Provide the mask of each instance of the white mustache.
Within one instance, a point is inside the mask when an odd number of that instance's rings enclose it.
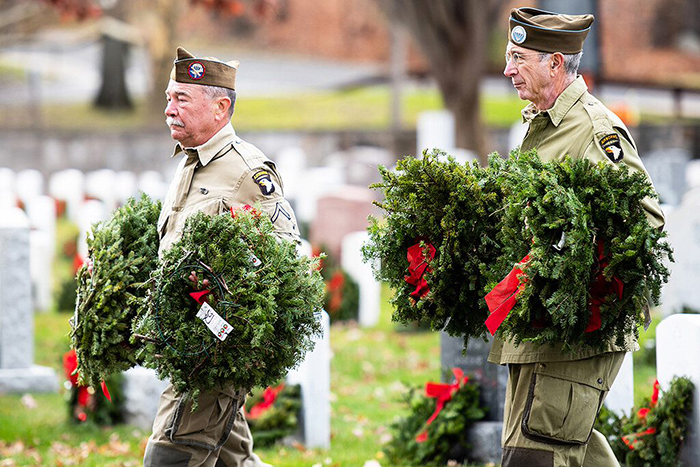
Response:
[[[176,126],[183,127],[185,126],[184,123],[171,117],[167,117],[166,119],[166,123],[169,127],[172,126]]]

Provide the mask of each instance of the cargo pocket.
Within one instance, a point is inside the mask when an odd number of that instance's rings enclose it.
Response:
[[[587,361],[544,363],[537,364],[533,373],[525,408],[521,427],[524,436],[531,440],[548,444],[580,445],[587,443],[592,433],[596,418],[611,383],[609,362],[604,358],[598,358]]]
[[[200,394],[198,410],[192,412],[192,401],[182,398],[179,403],[170,427],[166,429],[166,434],[174,444],[194,446],[212,451],[217,449],[225,443],[231,432],[239,406],[238,399],[229,394],[221,393]]]

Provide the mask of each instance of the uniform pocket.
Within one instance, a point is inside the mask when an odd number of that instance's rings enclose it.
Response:
[[[549,444],[561,444],[578,445],[587,443],[591,435],[596,418],[614,376],[610,377],[610,363],[606,357],[596,357],[581,361],[546,363],[537,364],[531,381],[521,426],[523,434],[528,439]]]
[[[184,400],[180,401],[171,426],[166,432],[174,444],[189,445],[211,450],[217,449],[227,440],[232,428],[238,408],[237,399],[223,393],[200,394],[198,409],[193,413],[191,409],[193,402]]]

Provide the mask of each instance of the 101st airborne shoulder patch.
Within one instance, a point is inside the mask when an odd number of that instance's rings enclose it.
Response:
[[[617,133],[613,133],[603,136],[599,141],[602,148],[605,152],[608,158],[614,163],[618,163],[623,159],[624,155],[619,135]]]
[[[271,177],[270,172],[264,169],[260,169],[252,175],[253,180],[258,184],[263,195],[267,196],[275,192],[276,187]]]

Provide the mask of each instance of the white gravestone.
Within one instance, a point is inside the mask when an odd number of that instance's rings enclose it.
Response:
[[[88,200],[83,202],[80,208],[78,216],[78,225],[80,233],[78,239],[78,252],[83,259],[87,258],[87,236],[91,231],[93,223],[94,224],[108,219],[109,212],[103,202],[96,200]]]
[[[645,154],[644,164],[652,179],[657,192],[659,195],[661,202],[668,204],[675,205],[679,204],[686,189],[686,166],[691,157],[689,151],[682,149],[675,149],[671,148],[652,152]]]
[[[12,207],[16,205],[16,200],[14,188],[15,180],[15,175],[14,171],[8,168],[0,167],[0,208],[8,207]]]
[[[457,162],[461,163],[465,163],[475,159],[476,155],[471,151],[461,148],[456,148],[456,139],[455,122],[453,114],[448,110],[437,110],[433,111],[425,111],[419,114],[417,124],[417,140],[416,155],[420,157],[425,149],[429,152],[433,149],[439,149],[454,157]]]
[[[32,285],[32,294],[35,310],[42,312],[48,311],[52,303],[52,257],[55,246],[50,237],[47,233],[40,230],[34,230],[30,232],[30,274]]]
[[[685,308],[692,310],[700,310],[700,289],[697,285],[700,281],[700,195],[700,190],[692,190],[685,195],[681,204],[666,215],[666,230],[668,234],[668,238],[674,250],[675,262],[668,264],[671,274],[669,281],[663,289],[663,311],[665,315],[681,311]]]
[[[449,110],[433,110],[421,112],[418,117],[417,124],[417,140],[416,155],[418,156],[422,154],[424,150],[429,150],[436,148],[448,151],[455,147],[456,138],[454,117]]]
[[[317,203],[318,199],[329,193],[335,191],[345,183],[345,176],[342,171],[334,167],[313,167],[306,169],[303,173],[303,181],[298,187],[298,195],[295,206],[295,213],[299,221],[309,223],[315,219],[317,214]]]
[[[138,196],[137,177],[133,172],[125,171],[121,171],[116,174],[116,181],[115,191],[117,203],[121,205],[125,204],[129,198]]]
[[[656,328],[657,376],[662,390],[668,390],[671,379],[675,376],[684,376],[689,378],[695,385],[689,431],[681,451],[681,459],[684,465],[690,467],[700,467],[700,314],[675,314],[664,319]]]
[[[85,198],[85,175],[80,170],[74,169],[67,169],[52,174],[49,180],[49,193],[53,198],[66,202],[66,214],[69,220],[77,223],[80,207]]]
[[[87,173],[85,181],[85,192],[88,197],[97,199],[103,202],[109,211],[114,210],[117,206],[117,194],[116,190],[117,174],[112,170],[106,168]]]
[[[164,180],[163,176],[160,172],[152,171],[144,171],[138,178],[138,190],[145,193],[154,200],[163,200],[167,192],[168,186]]]
[[[299,384],[301,388],[302,402],[302,416],[304,443],[307,448],[329,449],[331,438],[330,374],[330,361],[331,357],[330,338],[330,318],[326,312],[322,311],[318,317],[321,322],[323,330],[323,335],[315,341],[314,351],[308,353],[299,367],[290,371],[287,376],[287,383],[291,385]]]
[[[632,352],[626,354],[619,372],[605,400],[605,404],[607,408],[621,416],[630,414],[634,404],[634,382],[633,363]]]
[[[0,209],[0,393],[27,392],[55,392],[58,388],[58,381],[54,369],[34,365],[34,315],[32,307],[31,287],[29,265],[29,222],[23,211],[17,208]]]
[[[341,267],[359,285],[359,310],[358,321],[361,327],[371,327],[376,325],[379,319],[380,309],[380,284],[375,278],[372,269],[372,264],[363,262],[361,247],[370,240],[368,233],[364,231],[349,233],[343,237],[341,247]]]
[[[125,400],[124,405],[124,413],[125,423],[132,425],[145,430],[151,430],[156,415],[161,394],[165,389],[168,383],[168,380],[159,380],[156,374],[155,370],[145,368],[140,366],[136,366],[124,372],[124,384],[123,391]]]
[[[276,156],[274,160],[283,179],[285,198],[289,200],[298,200],[299,194],[303,180],[303,174],[307,164],[307,157],[303,149],[296,147],[289,147],[280,151]]]
[[[43,186],[44,181],[43,176],[38,170],[32,169],[28,169],[18,172],[15,181],[15,192],[18,198],[26,205],[34,198],[43,194],[44,193]]]

